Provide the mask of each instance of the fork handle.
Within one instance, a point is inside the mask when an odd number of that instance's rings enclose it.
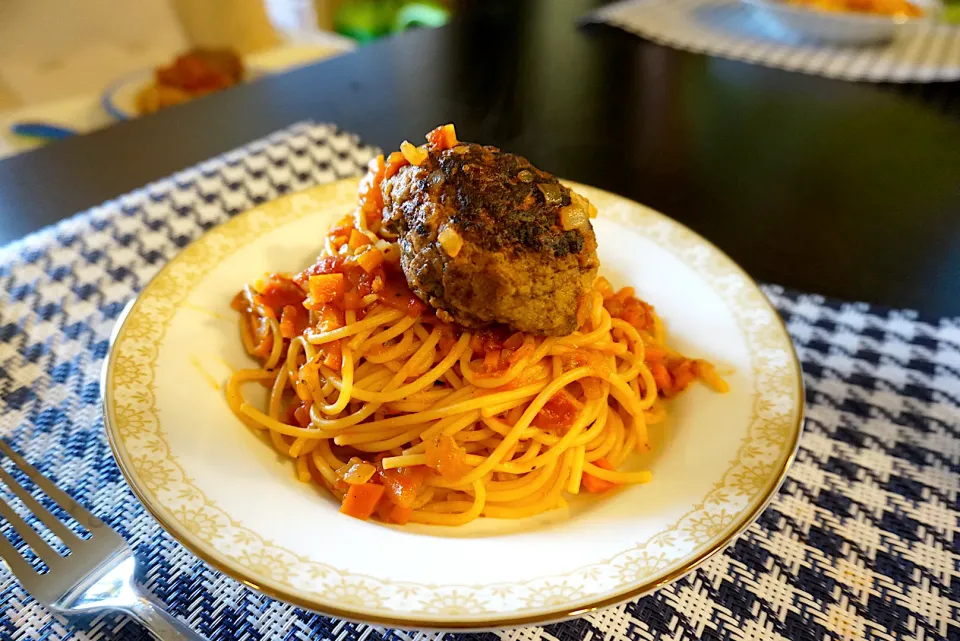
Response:
[[[185,624],[167,612],[159,605],[142,595],[138,594],[136,600],[132,603],[124,606],[123,610],[141,623],[159,641],[208,641],[206,638],[195,632]]]

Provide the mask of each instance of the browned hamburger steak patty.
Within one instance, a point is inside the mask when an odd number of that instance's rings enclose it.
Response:
[[[593,207],[550,174],[539,170],[524,158],[489,146],[462,143],[441,152],[430,148],[428,158],[418,166],[407,165],[382,183],[384,229],[399,236],[402,269],[412,290],[425,302],[437,310],[439,319],[473,328],[503,323],[517,330],[546,335],[567,335],[577,328],[577,309],[583,295],[590,291],[599,266],[596,239],[587,214]]]

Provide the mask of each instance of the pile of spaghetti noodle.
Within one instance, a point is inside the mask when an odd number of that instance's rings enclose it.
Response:
[[[341,501],[341,512],[360,518],[376,517],[387,523],[464,524],[480,516],[521,518],[566,505],[565,495],[605,492],[623,484],[648,482],[649,471],[618,471],[631,454],[648,448],[648,426],[665,419],[665,402],[699,378],[720,392],[727,388],[708,362],[684,357],[667,347],[664,326],[652,307],[635,297],[631,287],[616,291],[601,277],[580,305],[578,331],[563,337],[542,337],[498,328],[474,331],[440,321],[408,288],[399,264],[399,247],[379,226],[379,182],[384,172],[384,158],[376,159],[361,186],[358,208],[329,231],[319,261],[299,274],[271,274],[241,290],[232,304],[240,313],[240,332],[246,350],[260,362],[260,368],[235,371],[226,389],[231,408],[249,427],[267,432],[277,450],[295,460],[298,479],[321,484]],[[269,387],[269,402],[259,407],[243,398],[242,385],[257,381]]]

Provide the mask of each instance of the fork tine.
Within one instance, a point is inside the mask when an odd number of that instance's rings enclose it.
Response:
[[[0,534],[0,556],[8,566],[13,573],[23,582],[32,574],[37,575],[36,571],[24,558],[4,535]]]
[[[89,531],[104,527],[104,523],[88,511],[81,505],[61,490],[35,468],[27,462],[2,439],[0,439],[0,450],[4,453],[49,497]]]
[[[0,499],[0,516],[7,520],[13,528],[45,563],[52,571],[56,566],[58,560],[62,560],[61,556],[43,540],[39,533],[35,530],[22,518],[15,512],[5,500]]]
[[[54,533],[58,536],[69,549],[81,540],[77,536],[38,501],[7,471],[0,467],[0,480],[17,495],[30,511]]]

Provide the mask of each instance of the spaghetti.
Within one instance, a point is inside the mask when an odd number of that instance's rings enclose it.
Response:
[[[720,392],[728,388],[709,363],[684,357],[667,346],[664,325],[651,306],[638,299],[631,287],[616,291],[601,277],[580,304],[578,330],[565,337],[544,337],[498,328],[473,331],[442,321],[409,290],[399,264],[399,248],[379,224],[378,183],[394,156],[376,159],[361,186],[358,208],[328,231],[318,262],[299,274],[272,274],[240,290],[232,304],[240,313],[240,335],[246,350],[261,366],[234,372],[225,390],[232,410],[250,427],[265,432],[277,450],[294,460],[298,479],[322,485],[341,501],[341,512],[360,518],[375,517],[384,522],[461,525],[479,517],[522,518],[565,505],[565,497],[582,492],[603,493],[620,485],[648,482],[650,472],[618,470],[630,455],[648,447],[648,427],[665,419],[665,402],[698,379]],[[267,406],[257,407],[243,396],[243,385],[257,382],[270,388]]]

